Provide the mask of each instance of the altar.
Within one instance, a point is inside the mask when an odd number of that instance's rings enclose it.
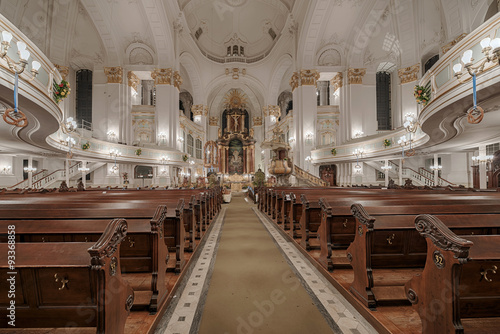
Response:
[[[218,131],[218,138],[216,142],[218,150],[219,171],[223,177],[238,175],[242,177],[245,174],[250,174],[255,172],[255,146],[256,140],[253,138],[254,132],[249,126],[249,116],[248,112],[245,108],[246,104],[246,98],[237,90],[232,90],[226,98],[225,103],[225,108],[222,114],[222,124]],[[236,191],[241,191],[244,182],[233,180],[230,187]]]

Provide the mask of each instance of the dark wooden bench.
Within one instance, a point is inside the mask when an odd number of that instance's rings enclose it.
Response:
[[[462,205],[452,204],[446,205],[380,206],[364,208],[361,204],[353,204],[351,210],[353,215],[356,219],[356,237],[347,250],[347,256],[353,268],[354,278],[349,290],[366,306],[373,309],[380,303],[400,303],[406,300],[403,289],[404,285],[411,275],[411,271],[396,271],[397,268],[405,269],[416,268],[420,270],[424,267],[426,255],[426,248],[425,241],[414,228],[414,217],[425,210],[439,216],[451,229],[461,234],[498,234],[500,227],[500,205]],[[386,268],[390,271],[392,276],[390,280],[383,278]],[[374,276],[374,269],[382,276]]]
[[[120,260],[118,255],[120,244],[127,234],[127,222],[122,219],[114,219],[106,228],[99,240],[95,243],[55,243],[15,244],[15,268],[9,268],[8,261],[9,244],[0,244],[0,290],[4,292],[0,297],[0,326],[8,329],[11,311],[6,307],[15,301],[15,328],[93,327],[97,327],[96,333],[124,333],[125,322],[134,300],[134,294],[131,287],[123,281],[120,268]],[[15,276],[15,293],[12,299],[6,294],[12,287],[7,279]]]
[[[167,213],[167,206],[159,205],[151,220],[133,219],[128,219],[128,233],[120,249],[121,273],[151,273],[149,289],[144,292],[142,287],[133,286],[136,295],[134,308],[147,307],[151,313],[156,313],[168,294],[167,290],[164,284],[169,255],[164,239],[164,224]],[[20,243],[47,242],[96,242],[104,230],[106,220],[99,219],[91,220],[78,219],[70,220],[54,220],[0,220],[0,230],[6,232],[9,226],[15,226],[16,232],[16,242]],[[7,242],[8,237],[7,233],[0,233],[0,242]]]
[[[423,334],[432,333],[467,333],[472,326],[475,332],[488,333],[498,332],[500,327],[500,274],[498,270],[500,266],[500,235],[457,236],[438,218],[431,215],[425,214],[417,216],[414,222],[416,229],[426,240],[427,253],[425,267],[421,275],[413,277],[405,286],[406,295],[417,311],[422,322],[422,330]]]

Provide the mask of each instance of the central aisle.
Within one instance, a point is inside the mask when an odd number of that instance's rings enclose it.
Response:
[[[252,210],[252,206],[241,196],[233,196],[232,202],[228,205],[214,269],[202,315],[199,334],[258,333],[334,333],[278,249],[272,238]]]

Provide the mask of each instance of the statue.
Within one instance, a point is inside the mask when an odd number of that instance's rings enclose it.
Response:
[[[252,127],[249,131],[249,135],[252,139],[254,136],[254,130]]]
[[[218,138],[222,138],[222,130],[220,127],[218,130]]]

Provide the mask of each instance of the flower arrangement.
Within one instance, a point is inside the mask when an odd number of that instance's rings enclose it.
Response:
[[[70,85],[66,80],[62,80],[60,84],[57,84],[54,80],[53,83],[53,97],[57,104],[58,103],[69,95],[71,91]]]
[[[189,158],[187,154],[186,154],[184,155],[183,155],[182,159],[184,162],[188,161]]]
[[[142,149],[141,148],[137,148],[139,149],[135,150],[135,154],[138,156],[140,156],[142,153]]]
[[[128,184],[129,183],[128,178],[128,174],[129,173],[125,172],[123,174],[122,172],[123,182],[124,184]]]
[[[429,82],[424,86],[416,85],[414,89],[414,96],[418,104],[426,105],[430,99],[431,92],[430,87],[430,82]]]
[[[337,153],[335,148],[332,148],[331,150],[331,154],[335,156]]]
[[[384,145],[384,147],[388,147],[391,146],[392,142],[390,139],[385,139],[383,143]]]
[[[85,150],[89,149],[90,147],[90,143],[87,141],[86,143],[82,144],[82,149]]]

